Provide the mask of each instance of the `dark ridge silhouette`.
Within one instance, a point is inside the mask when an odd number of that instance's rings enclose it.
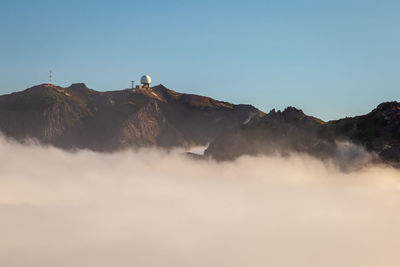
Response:
[[[273,110],[264,116],[256,117],[232,131],[226,131],[221,134],[213,141],[205,152],[206,156],[212,157],[219,160],[228,160],[236,158],[242,155],[253,155],[278,153],[284,155],[293,152],[307,153],[325,159],[340,156],[339,160],[345,160],[351,162],[365,156],[361,153],[360,148],[370,153],[372,162],[384,162],[398,167],[400,162],[400,103],[396,102],[381,103],[376,109],[365,115],[326,122],[319,119],[305,115],[302,111],[290,106],[282,112]],[[355,146],[342,146],[347,143],[355,144]]]

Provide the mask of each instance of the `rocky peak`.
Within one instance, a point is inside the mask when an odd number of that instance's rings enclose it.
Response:
[[[66,90],[74,92],[86,94],[90,92],[90,90],[86,85],[85,83],[73,83],[75,84],[71,84],[69,87],[65,88]]]
[[[386,102],[381,104],[368,115],[370,115],[375,117],[380,116],[378,117],[383,116],[385,120],[387,120],[400,119],[400,103],[395,101],[391,102]]]
[[[294,107],[288,106],[283,112],[279,110],[277,111],[274,109],[273,109],[267,114],[267,118],[270,118],[276,120],[276,119],[281,120],[287,121],[288,122],[298,120],[303,118],[306,116],[303,112],[303,111],[298,109]]]
[[[393,102],[386,102],[379,104],[375,110],[378,111],[396,110],[400,109],[400,103],[396,101],[391,101]]]
[[[80,90],[84,90],[88,89],[88,88],[85,83],[75,83],[73,84],[72,84],[68,87],[69,89]]]

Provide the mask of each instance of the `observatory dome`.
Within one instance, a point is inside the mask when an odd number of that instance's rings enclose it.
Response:
[[[149,85],[151,82],[151,77],[148,75],[143,75],[141,78],[141,83],[144,85]]]

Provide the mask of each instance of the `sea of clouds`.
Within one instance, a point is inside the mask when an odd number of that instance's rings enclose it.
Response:
[[[302,155],[261,157],[244,157],[232,162],[201,161],[188,158],[181,151],[165,152],[154,150],[129,151],[107,154],[84,151],[67,152],[59,149],[32,144],[17,144],[0,138],[0,266],[11,267],[65,267],[180,266],[191,267],[220,266],[331,267],[400,266],[399,250],[400,244],[400,171],[389,167],[375,165],[344,172],[332,164]]]

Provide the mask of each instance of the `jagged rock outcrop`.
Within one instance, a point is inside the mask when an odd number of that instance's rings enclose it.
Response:
[[[375,161],[381,161],[399,167],[400,159],[400,102],[389,102],[381,104],[371,112],[365,115],[352,118],[348,118],[326,122],[310,116],[305,115],[302,111],[292,107],[287,108],[282,112],[273,110],[264,116],[254,118],[246,124],[240,126],[232,131],[224,132],[213,141],[205,152],[206,156],[212,157],[219,160],[228,160],[236,158],[242,155],[253,155],[278,153],[283,155],[293,152],[307,153],[320,158],[334,158],[340,154],[340,160],[350,160],[366,159],[362,151],[370,152],[370,160]],[[355,146],[343,146],[343,143],[355,144]]]
[[[323,155],[331,152],[334,148],[334,139],[324,138],[320,138],[321,127],[326,123],[316,118],[305,115],[302,111],[292,107],[288,107],[283,112],[273,110],[264,116],[251,119],[248,123],[241,126],[232,131],[223,133],[212,142],[206,151],[206,155],[211,156],[216,159],[221,160],[233,159],[243,155],[273,154],[277,153],[285,155],[291,152],[307,152],[313,154]]]

